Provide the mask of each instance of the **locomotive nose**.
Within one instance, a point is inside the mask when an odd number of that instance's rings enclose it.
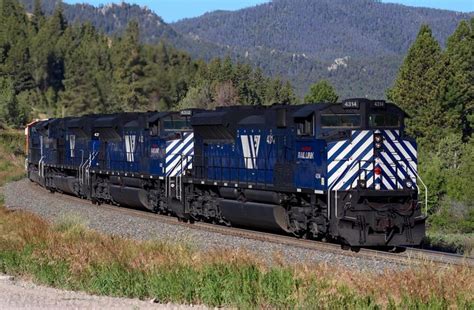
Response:
[[[406,246],[419,244],[424,234],[424,224],[426,217],[421,214],[420,209],[416,201],[416,192],[407,190],[401,191],[395,191],[368,189],[363,189],[359,188],[347,192],[338,194],[337,207],[340,213],[338,225],[340,236],[346,243],[352,246],[398,246],[402,245]]]

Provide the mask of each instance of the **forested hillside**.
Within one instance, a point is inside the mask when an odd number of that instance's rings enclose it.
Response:
[[[358,96],[365,97],[385,97],[387,88],[391,86],[397,71],[408,48],[413,41],[420,26],[424,23],[430,25],[435,36],[443,45],[460,20],[468,19],[470,15],[441,10],[407,7],[370,0],[275,0],[270,3],[233,12],[215,12],[169,25],[148,9],[126,4],[108,5],[97,8],[89,5],[63,5],[66,18],[73,23],[91,22],[94,26],[110,35],[123,33],[129,20],[140,20],[141,39],[147,43],[156,43],[163,39],[175,47],[187,51],[195,58],[211,59],[215,57],[231,56],[234,61],[242,61],[261,68],[265,74],[291,80],[298,95],[302,98],[311,84],[321,79],[330,80],[342,98]],[[50,14],[59,0],[44,0],[45,11]],[[33,9],[34,0],[22,0],[29,11]]]
[[[108,37],[101,34],[89,23],[73,26],[68,24],[59,6],[49,18],[44,15],[39,5],[35,7],[32,14],[28,15],[16,0],[0,0],[0,123],[16,126],[24,124],[31,118],[41,116],[51,117],[120,111],[166,110],[189,107],[211,107],[215,105],[244,104],[271,104],[276,102],[291,103],[296,100],[291,85],[280,80],[267,78],[260,70],[253,70],[249,65],[233,63],[230,58],[213,60],[208,63],[194,60],[187,54],[165,44],[151,45],[141,44],[138,23],[131,21],[121,37]]]
[[[460,20],[469,18],[469,14],[462,14],[448,11],[409,7],[369,0],[275,0],[272,2],[234,12],[213,12],[196,18],[183,20],[172,25],[179,32],[222,45],[243,49],[248,58],[260,64],[266,71],[288,77],[297,85],[300,94],[307,90],[309,84],[321,78],[326,78],[333,82],[342,97],[352,96],[385,97],[385,91],[392,83],[404,55],[422,24],[430,25],[436,38],[444,45],[447,37],[453,32]],[[286,54],[286,58],[273,57],[279,53]],[[266,55],[261,54],[266,49]],[[285,65],[279,65],[281,60]]]
[[[394,86],[389,92],[389,97],[406,111],[411,117],[406,123],[408,133],[417,139],[419,147],[419,169],[429,189],[429,207],[431,229],[446,233],[451,232],[474,233],[474,141],[472,137],[474,122],[474,17],[470,21],[462,21],[447,41],[446,48],[442,49],[429,26],[422,26],[414,43],[410,48],[400,69]]]
[[[182,33],[188,33],[222,45],[238,46],[251,49],[261,46],[291,53],[304,54],[308,57],[314,57],[331,61],[338,57],[350,56],[354,58],[393,55],[403,55],[415,38],[421,24],[429,24],[435,35],[443,44],[462,18],[468,18],[467,14],[431,9],[410,7],[370,0],[273,0],[272,2],[234,12],[218,11],[178,22],[172,25]]]
[[[183,49],[191,53],[194,57],[209,60],[218,56],[225,56],[228,49],[219,47],[215,44],[193,40],[191,37],[180,34],[169,25],[163,21],[161,17],[146,7],[141,7],[135,4],[129,4],[124,2],[117,4],[109,4],[98,7],[86,4],[79,4],[71,5],[58,0],[41,0],[41,6],[43,11],[47,16],[52,15],[56,8],[61,5],[64,16],[70,24],[76,25],[88,22],[102,32],[110,36],[119,36],[123,34],[127,27],[130,21],[139,21],[140,32],[141,34],[140,39],[142,43],[156,44],[162,41],[164,41],[179,49]],[[19,0],[28,12],[33,12],[36,0]]]

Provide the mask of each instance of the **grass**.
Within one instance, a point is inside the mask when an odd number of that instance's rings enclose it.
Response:
[[[343,267],[324,264],[294,266],[283,263],[270,267],[258,257],[243,250],[219,250],[201,252],[185,244],[172,244],[161,242],[142,242],[104,235],[87,229],[84,223],[78,218],[64,218],[53,226],[31,214],[19,211],[13,212],[0,207],[0,272],[31,279],[37,283],[65,289],[85,291],[92,294],[157,300],[164,303],[203,304],[210,306],[228,306],[242,308],[336,308],[340,309],[347,308],[432,308],[436,309],[455,308],[472,308],[474,304],[473,270],[464,266],[450,267],[440,270],[428,264],[398,272],[388,270],[384,273],[362,272]]]
[[[474,233],[460,234],[462,233],[446,233],[434,231],[428,231],[427,235],[424,240],[424,248],[428,248],[436,250],[441,250],[460,254],[470,256],[474,256]]]
[[[25,137],[22,131],[6,130],[0,130],[0,187],[9,182],[22,179],[25,175],[24,166],[25,154],[24,156],[25,141]]]

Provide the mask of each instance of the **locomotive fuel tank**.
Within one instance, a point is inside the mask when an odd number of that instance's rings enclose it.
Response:
[[[52,177],[55,187],[62,192],[72,195],[77,195],[77,190],[74,188],[76,188],[77,178],[70,176],[56,176],[56,175]]]
[[[222,215],[234,225],[239,226],[251,227],[280,232],[288,232],[288,220],[286,210],[280,205],[252,202],[243,202],[234,200],[222,199],[219,204]]]
[[[142,188],[141,184],[141,180],[136,178],[125,177],[112,176],[110,179],[110,193],[113,199],[113,201],[121,205],[129,206],[137,208],[145,208],[149,210],[153,210],[153,207],[149,204],[147,191]]]
[[[128,206],[136,208],[145,208],[150,210],[154,209],[149,205],[148,200],[148,194],[146,190],[133,187],[119,185],[115,185],[111,184],[110,187],[110,193],[113,199],[113,201],[121,205]]]

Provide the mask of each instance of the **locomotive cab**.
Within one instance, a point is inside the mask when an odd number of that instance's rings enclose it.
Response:
[[[407,115],[395,105],[381,101],[373,101],[365,99],[349,99],[338,105],[327,106],[315,113],[316,123],[316,137],[326,141],[325,157],[326,177],[325,183],[327,194],[327,217],[330,222],[333,236],[352,246],[378,246],[389,247],[393,245],[419,245],[425,233],[425,217],[422,213],[422,206],[418,201],[418,197],[424,185],[417,172],[417,154],[415,141],[404,133],[404,119]]]

